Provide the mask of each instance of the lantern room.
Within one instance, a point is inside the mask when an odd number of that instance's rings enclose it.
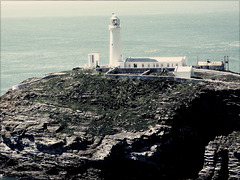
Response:
[[[120,27],[120,20],[113,12],[111,19],[110,20],[110,24],[111,26]]]

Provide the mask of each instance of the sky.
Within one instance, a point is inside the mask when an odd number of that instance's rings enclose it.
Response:
[[[117,14],[126,15],[149,14],[174,14],[197,13],[204,13],[227,12],[239,12],[239,1],[1,1],[1,17],[41,17],[82,16],[91,16],[108,15],[114,12]]]

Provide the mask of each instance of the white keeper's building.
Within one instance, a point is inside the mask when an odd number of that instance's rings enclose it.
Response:
[[[130,57],[126,59],[122,66],[122,67],[127,68],[174,68],[177,66],[186,66],[187,64],[187,59],[184,55],[184,57]]]

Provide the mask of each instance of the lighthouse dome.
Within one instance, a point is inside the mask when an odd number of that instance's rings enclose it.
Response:
[[[119,27],[120,25],[120,19],[113,13],[111,18],[110,19],[110,23],[112,26],[116,26]]]

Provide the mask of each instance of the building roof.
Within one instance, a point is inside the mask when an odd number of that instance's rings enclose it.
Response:
[[[130,57],[128,58],[127,58],[125,62],[180,62],[187,57]]]
[[[192,66],[177,66],[174,71],[177,72],[191,72],[193,70]]]
[[[146,58],[142,57],[144,58],[140,57],[129,57],[131,58],[127,58],[125,62],[159,62],[155,59],[149,58]]]

